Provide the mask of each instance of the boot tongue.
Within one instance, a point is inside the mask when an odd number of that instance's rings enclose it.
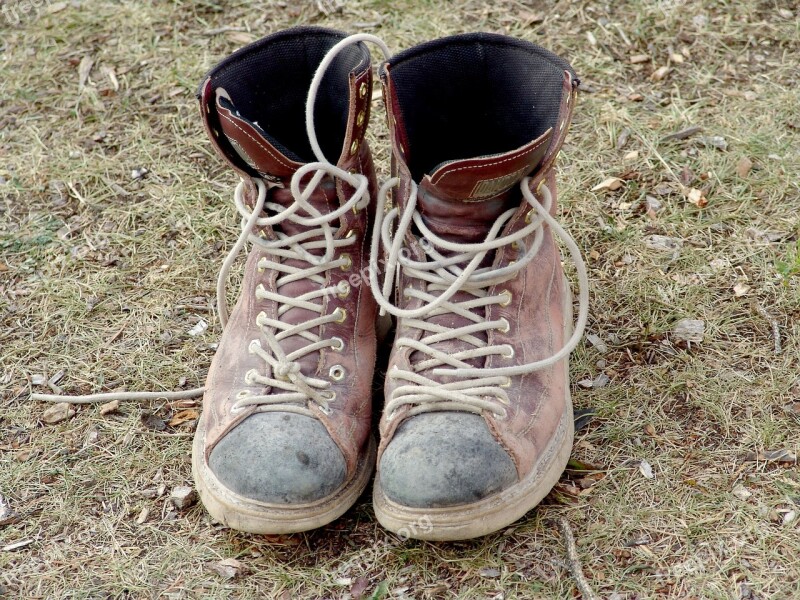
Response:
[[[537,168],[545,154],[553,131],[549,130],[540,137],[519,148],[504,153],[443,162],[423,178],[418,188],[418,205],[425,224],[436,234],[450,241],[472,243],[482,240],[501,213],[519,204],[520,198],[517,188],[519,182]]]
[[[220,126],[224,136],[241,160],[264,179],[275,184],[268,192],[267,202],[289,208],[295,201],[290,188],[291,177],[304,164],[298,156],[271,136],[255,122],[250,120],[235,107],[233,99],[222,88],[218,88],[216,102]],[[331,177],[322,180],[308,202],[323,214],[331,212],[339,204],[335,184]],[[318,288],[318,284],[302,279],[279,286],[276,291],[286,296],[298,297]],[[281,320],[287,323],[297,324],[318,317],[318,313],[306,309],[293,307],[283,313]],[[318,230],[320,226],[306,226],[287,219],[273,226],[273,230],[291,236],[313,229]],[[281,346],[287,354],[306,346],[310,342],[301,336],[295,335],[282,339]],[[315,351],[298,360],[304,373],[311,374],[315,372],[320,355]],[[309,265],[303,260],[287,259],[283,262],[288,266],[304,269]],[[300,189],[304,189],[314,173],[310,173],[301,180]],[[308,251],[320,257],[324,252],[323,248]],[[311,216],[303,209],[296,212],[300,216]]]
[[[451,161],[441,163],[431,174],[425,175],[418,189],[418,206],[425,224],[437,235],[452,242],[475,243],[484,240],[488,231],[503,212],[520,204],[521,196],[518,187],[519,182],[539,166],[546,152],[552,132],[548,130],[542,136],[519,148],[505,153]],[[468,324],[467,320],[452,314],[443,314],[428,318],[431,323],[450,328]],[[435,343],[431,347],[451,355],[472,346],[461,340],[449,340]],[[458,291],[451,300],[458,303],[470,300],[475,297],[464,291]],[[465,361],[473,367],[480,367],[486,359],[476,358]],[[479,266],[486,267],[492,264],[494,252],[488,254]],[[411,357],[412,362],[428,358],[419,352],[414,352]],[[474,336],[486,342],[488,335],[484,332],[475,332]],[[420,374],[431,376],[428,371]]]

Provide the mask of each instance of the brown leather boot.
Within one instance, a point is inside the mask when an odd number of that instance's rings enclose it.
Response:
[[[548,493],[566,466],[573,441],[573,416],[569,390],[567,356],[579,341],[587,316],[588,296],[585,271],[577,246],[556,222],[554,163],[568,128],[579,81],[563,59],[531,43],[492,34],[464,34],[427,43],[396,55],[381,69],[399,187],[394,193],[395,207],[384,216],[379,209],[377,226],[385,264],[372,266],[383,273],[383,284],[371,279],[379,303],[399,320],[387,374],[374,495],[375,513],[383,526],[404,536],[435,540],[473,538],[500,529],[524,515]],[[579,323],[572,333],[572,300],[553,237],[554,232],[568,245],[582,282]],[[390,302],[394,281],[399,281],[394,302]]]
[[[309,27],[277,32],[240,50],[213,68],[198,91],[202,116],[213,146],[242,179],[234,196],[244,229],[220,276],[221,316],[225,320],[224,281],[234,257],[247,241],[251,244],[240,297],[230,314],[208,375],[202,413],[193,446],[193,473],[203,503],[211,515],[236,530],[272,534],[303,531],[326,524],[346,512],[367,485],[375,461],[375,442],[370,433],[371,387],[375,358],[375,302],[357,274],[366,269],[366,241],[375,190],[374,167],[364,136],[369,117],[372,79],[370,54],[363,43],[345,47],[324,72],[315,98],[309,97],[314,117],[307,127],[304,110],[313,76],[329,49],[346,36],[336,31]]]

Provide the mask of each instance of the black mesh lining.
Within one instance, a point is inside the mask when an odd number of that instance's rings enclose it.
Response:
[[[272,143],[292,160],[307,162],[315,160],[305,131],[305,105],[309,87],[315,71],[329,49],[347,35],[341,32],[317,27],[297,27],[268,36],[236,52],[218,65],[209,74],[213,88],[222,87],[228,92],[236,108],[243,117],[258,124]],[[349,98],[348,73],[363,69],[370,59],[366,46],[359,44],[345,48],[328,68],[317,96],[315,107],[315,126],[320,145],[327,159],[335,163],[341,152],[346,132]]]
[[[424,44],[399,54],[389,60],[389,69],[407,132],[409,166],[415,181],[444,162],[505,152],[522,146],[557,124],[565,69],[574,74],[568,63],[554,54],[531,43],[494,34],[476,33],[453,36]]]

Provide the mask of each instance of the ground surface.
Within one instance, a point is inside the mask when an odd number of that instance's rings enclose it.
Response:
[[[800,444],[800,259],[798,255],[800,148],[799,8],[797,2],[657,1],[603,3],[344,1],[304,2],[86,2],[0,2],[0,185],[0,587],[8,598],[570,598],[577,596],[555,519],[565,516],[573,526],[586,579],[603,598],[800,598],[800,477],[794,457]],[[495,30],[538,42],[569,58],[585,84],[561,163],[561,217],[587,256],[592,287],[591,335],[571,360],[575,405],[597,411],[577,439],[573,457],[590,471],[571,470],[540,508],[505,532],[466,543],[434,544],[400,540],[378,527],[366,498],[337,523],[313,533],[275,538],[237,534],[211,523],[199,505],[177,512],[168,499],[175,486],[191,485],[189,454],[196,407],[192,402],[131,403],[106,416],[94,405],[53,426],[42,422],[47,405],[29,401],[30,391],[76,393],[122,389],[176,389],[201,385],[220,331],[213,309],[215,273],[238,231],[230,198],[235,181],[205,141],[192,94],[203,73],[223,55],[261,35],[300,22],[378,33],[396,50],[441,35],[468,30]],[[704,321],[703,341],[686,343],[675,329],[683,318]],[[375,117],[372,138],[385,177],[388,157],[381,118]],[[679,140],[664,138],[694,125],[703,129]],[[202,319],[211,325],[203,334],[187,333]]]

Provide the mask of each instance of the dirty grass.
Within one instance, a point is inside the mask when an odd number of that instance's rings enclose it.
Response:
[[[459,3],[349,0],[342,2],[43,2],[16,25],[0,18],[0,496],[0,588],[12,598],[572,598],[575,594],[556,520],[563,515],[572,524],[587,580],[605,598],[786,598],[800,595],[800,474],[795,463],[754,460],[777,448],[797,455],[800,426],[800,277],[796,268],[800,205],[798,6],[794,3],[662,0],[658,2]],[[318,532],[273,538],[235,533],[212,523],[199,506],[177,512],[168,501],[171,488],[190,484],[191,422],[160,428],[178,412],[196,408],[186,401],[128,404],[105,416],[94,406],[79,407],[74,417],[56,425],[42,424],[45,406],[28,401],[31,391],[49,392],[48,380],[66,393],[187,388],[201,385],[221,330],[213,309],[214,275],[239,226],[230,201],[235,178],[210,151],[197,117],[193,91],[205,70],[234,49],[267,32],[303,22],[379,34],[395,49],[458,31],[487,30],[525,37],[570,58],[585,88],[560,165],[561,217],[587,256],[593,292],[589,329],[603,344],[584,343],[572,358],[572,382],[608,375],[608,386],[573,388],[574,402],[597,413],[576,439],[574,466],[540,508],[504,532],[466,543],[434,544],[400,540],[377,527],[367,496],[343,518]],[[687,344],[673,333],[680,319],[703,320],[704,341]],[[385,127],[377,116],[370,137],[383,175],[388,169]],[[647,241],[655,235],[678,239],[679,252],[652,250]],[[229,557],[242,563],[231,580],[213,567]],[[624,180],[617,191],[590,191],[609,176]],[[703,130],[685,139],[665,141],[663,137],[693,125]],[[686,199],[692,187],[708,202],[702,209]],[[772,320],[778,324],[782,352],[775,354]],[[202,319],[210,325],[202,335],[187,334]],[[82,87],[79,71],[92,63]]]

